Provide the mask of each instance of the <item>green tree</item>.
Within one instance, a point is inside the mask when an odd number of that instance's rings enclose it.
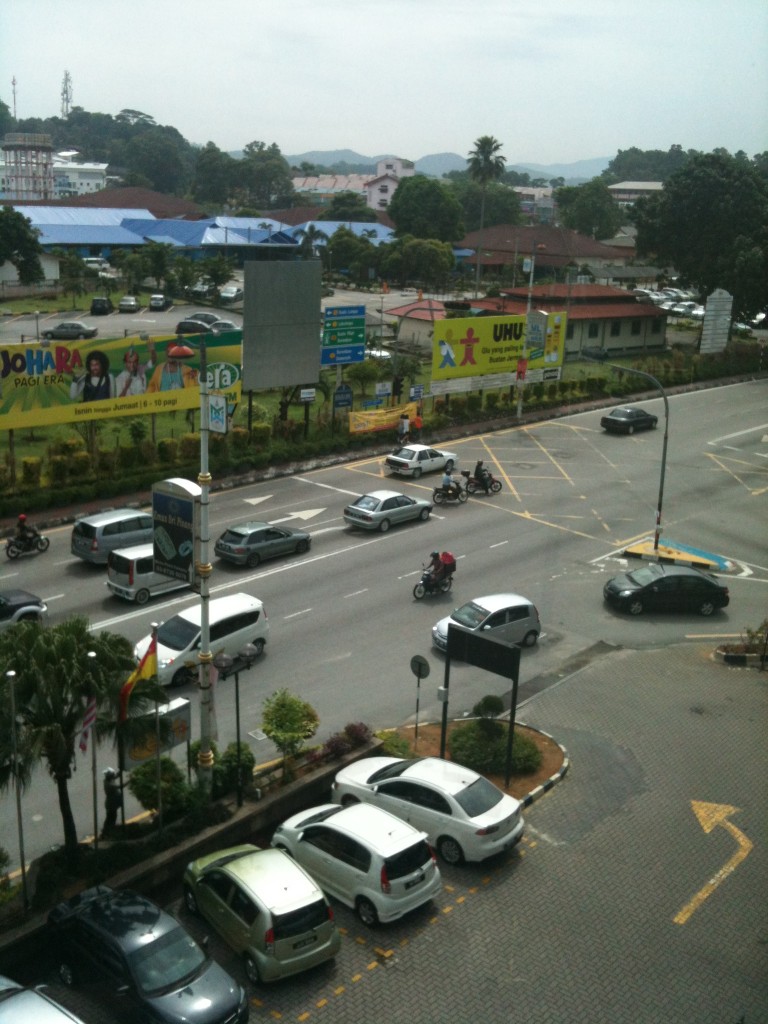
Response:
[[[419,281],[423,287],[430,289],[438,289],[443,287],[450,272],[453,268],[455,261],[452,246],[446,242],[441,242],[435,239],[411,239],[404,244],[402,252],[402,272],[406,280]]]
[[[519,195],[507,184],[491,184],[484,190],[465,175],[462,179],[452,182],[451,186],[461,206],[466,230],[473,231],[480,227],[482,205],[484,200],[484,226],[507,224],[514,225],[523,222]]]
[[[168,278],[172,272],[174,256],[174,247],[169,243],[160,243],[153,241],[147,241],[144,252],[145,262],[149,275],[154,278],[156,287],[160,289],[164,280]]]
[[[378,263],[378,254],[376,249],[368,239],[358,237],[349,228],[339,226],[323,249],[323,255],[328,270],[345,271],[356,281],[363,281],[367,276],[367,267],[375,267]]]
[[[75,252],[62,250],[57,248],[51,253],[59,258],[59,284],[64,294],[72,296],[72,309],[76,309],[76,298],[85,293],[86,289],[86,267],[81,257]]]
[[[632,147],[627,150],[619,150],[616,157],[611,160],[601,177],[609,183],[615,183],[623,181],[665,181],[684,166],[698,152],[691,150],[685,153],[680,145],[672,145],[667,153],[661,150],[642,150],[637,147]]]
[[[131,294],[137,295],[141,292],[142,283],[149,273],[149,268],[146,253],[140,252],[129,252],[125,250],[119,250],[112,254],[112,261],[119,270],[127,291]]]
[[[221,207],[229,200],[237,176],[237,161],[227,153],[220,150],[214,143],[209,141],[198,153],[196,157],[192,193],[195,200],[200,203],[212,203]]]
[[[289,164],[282,156],[278,146],[274,142],[269,146],[258,140],[245,145],[243,159],[239,161],[236,171],[238,185],[242,191],[239,205],[251,205],[265,209],[292,206],[293,189]]]
[[[622,213],[612,197],[605,182],[597,178],[579,186],[556,189],[555,197],[560,213],[561,220],[564,225],[586,236],[594,238],[612,238],[622,223]]]
[[[234,262],[220,255],[215,255],[204,259],[196,265],[201,276],[207,277],[210,281],[213,287],[218,290],[222,287],[230,280],[235,266]]]
[[[319,250],[324,247],[328,241],[328,237],[327,233],[311,224],[308,228],[302,229],[297,233],[301,238],[299,249],[299,253],[302,259],[310,259],[315,257],[320,254]]]
[[[333,196],[329,205],[318,216],[317,220],[358,222],[376,222],[378,218],[374,210],[367,206],[365,198],[352,192],[346,191]]]
[[[465,232],[461,208],[453,190],[448,184],[420,175],[401,179],[388,209],[388,213],[395,224],[397,235],[412,235],[417,238],[433,238],[441,241],[452,242],[462,238]]]
[[[11,207],[5,205],[0,212],[0,266],[9,261],[16,269],[20,284],[31,284],[45,279],[39,256],[43,251],[36,230],[29,219]]]
[[[685,281],[706,295],[716,288],[725,289],[734,296],[734,312],[741,317],[752,316],[768,305],[768,181],[752,163],[721,153],[696,155],[668,179],[660,195],[638,201],[634,208],[638,254],[675,267]]]
[[[86,616],[75,616],[48,629],[35,622],[21,622],[0,634],[0,661],[6,670],[0,678],[0,788],[8,788],[17,774],[21,786],[28,785],[35,770],[44,763],[57,788],[66,852],[71,863],[77,862],[78,838],[68,787],[82,731],[84,712],[90,698],[95,698],[97,707],[96,734],[102,736],[114,735],[118,728],[120,691],[134,667],[131,646],[126,638],[104,631],[97,635],[90,633]],[[131,717],[125,727],[132,736],[155,726],[137,717],[166,696],[164,690],[150,679],[136,684],[131,696]],[[15,671],[14,688],[18,761],[13,766],[10,686],[7,671]]]
[[[262,719],[262,728],[265,734],[275,745],[284,757],[284,774],[288,774],[288,759],[295,756],[301,749],[306,741],[315,734],[319,725],[319,719],[316,711],[312,706],[298,697],[289,693],[288,689],[282,689],[275,692],[265,701]]]
[[[153,188],[161,192],[179,194],[183,191],[187,176],[181,153],[181,145],[164,131],[155,128],[147,130],[131,139],[126,148],[126,162],[129,170],[149,180]]]
[[[368,387],[380,379],[381,375],[381,370],[379,365],[373,360],[366,359],[362,362],[352,364],[345,369],[345,378],[348,383],[354,386],[358,386],[362,397],[366,397]]]
[[[474,149],[469,153],[468,168],[470,179],[480,187],[481,193],[480,222],[478,232],[478,240],[475,287],[475,294],[479,294],[480,267],[481,269],[480,253],[482,249],[482,237],[485,221],[485,205],[487,189],[490,184],[499,181],[505,172],[505,160],[500,151],[502,144],[492,136],[485,135],[476,140]]]

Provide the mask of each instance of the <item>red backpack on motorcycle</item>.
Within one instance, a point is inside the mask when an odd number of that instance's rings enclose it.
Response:
[[[443,551],[440,556],[440,559],[443,564],[443,570],[445,575],[451,574],[456,571],[456,560],[453,554],[447,551]]]

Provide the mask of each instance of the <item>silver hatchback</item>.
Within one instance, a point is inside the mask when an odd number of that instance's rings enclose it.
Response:
[[[435,624],[432,630],[432,644],[443,652],[447,649],[449,624],[453,623],[476,632],[489,631],[492,637],[511,643],[532,646],[536,644],[541,631],[539,615],[535,605],[522,595],[508,593],[483,596],[469,601]]]

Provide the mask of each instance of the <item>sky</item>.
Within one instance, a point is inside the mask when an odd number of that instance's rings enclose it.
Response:
[[[768,3],[764,0],[647,0],[629,5],[613,0],[382,0],[227,0],[223,5],[204,0],[4,0],[0,6],[0,98],[14,112],[19,118],[60,116],[64,71],[72,76],[72,105],[114,115],[127,108],[149,114],[157,123],[175,127],[190,142],[236,152],[250,142],[276,143],[285,156],[347,148],[368,157],[387,155],[413,160],[448,151],[465,157],[481,135],[494,135],[508,164],[555,164],[615,155],[631,147],[666,150],[672,145],[708,152],[716,148],[753,155],[768,150]]]

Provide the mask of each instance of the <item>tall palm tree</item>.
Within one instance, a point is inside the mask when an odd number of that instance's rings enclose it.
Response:
[[[300,229],[295,233],[302,238],[299,249],[299,253],[303,259],[309,259],[320,255],[320,248],[324,247],[328,240],[328,234],[311,223],[309,227]]]
[[[479,293],[480,263],[482,247],[482,237],[484,226],[485,202],[488,185],[499,180],[503,176],[506,166],[504,157],[500,152],[502,144],[492,136],[485,135],[476,140],[475,147],[468,155],[468,172],[471,180],[481,187],[481,196],[480,225],[478,237],[475,290],[475,298]]]

